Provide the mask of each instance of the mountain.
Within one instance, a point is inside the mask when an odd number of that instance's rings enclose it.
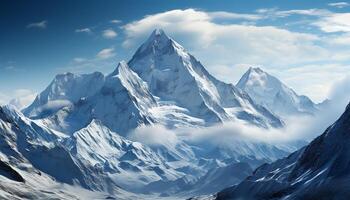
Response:
[[[265,164],[256,169],[252,175],[239,184],[218,193],[216,199],[350,199],[349,187],[350,175],[350,139],[349,135],[350,131],[350,103],[341,117],[333,124],[326,129],[324,133],[315,139],[307,146],[284,158],[270,164]]]
[[[248,95],[241,91],[231,84],[227,84],[218,80],[208,73],[204,66],[190,54],[180,45],[165,34],[163,30],[156,29],[151,35],[145,43],[141,45],[128,63],[131,69],[137,73],[148,85],[151,92],[164,101],[173,101],[176,105],[188,109],[192,116],[202,119],[208,124],[233,120],[244,120],[259,126],[266,127],[270,126],[277,127],[281,127],[282,123],[280,120],[264,108],[255,104]]]
[[[290,88],[283,83],[277,78],[271,75],[259,68],[250,67],[248,71],[244,74],[237,84],[236,86],[249,94],[249,96],[253,98],[255,102],[266,107],[274,113],[283,116],[302,114],[312,115],[318,110],[318,106],[313,102],[306,96],[297,94]]]
[[[133,72],[129,68],[125,62],[121,62],[113,73],[105,76],[97,72],[92,74],[82,75],[74,75],[69,73],[57,76],[47,89],[39,95],[31,105],[22,112],[33,119],[39,119],[49,127],[59,131],[71,134],[78,130],[87,126],[93,119],[97,119],[103,122],[108,127],[122,135],[126,135],[127,131],[135,128],[142,124],[149,124],[153,121],[150,109],[156,106],[157,102],[148,90],[147,85]]]
[[[84,179],[79,167],[64,147],[56,143],[65,137],[65,135],[56,131],[53,131],[27,118],[11,106],[0,106],[0,199],[64,199],[97,198],[105,198],[109,195],[95,193],[89,190],[85,189],[87,185]],[[122,196],[133,196],[119,188],[115,188],[115,194],[120,196],[121,199],[127,199]]]
[[[88,125],[93,119],[97,119],[113,131],[125,136],[131,130],[144,124],[160,124],[170,128],[175,128],[181,126],[207,126],[228,121],[241,121],[265,128],[283,126],[283,122],[262,106],[258,105],[245,93],[231,84],[224,83],[211,76],[200,63],[181,46],[168,36],[161,30],[155,30],[148,39],[137,51],[128,63],[120,62],[115,71],[106,76],[98,72],[82,75],[68,73],[57,75],[48,87],[38,95],[32,104],[23,110],[24,114],[32,119],[40,120],[49,127],[62,132],[70,134]]]

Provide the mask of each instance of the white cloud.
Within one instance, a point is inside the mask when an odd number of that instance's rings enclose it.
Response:
[[[88,33],[88,34],[92,33],[91,29],[89,28],[82,28],[80,29],[76,29],[75,32],[78,33]]]
[[[0,92],[0,105],[3,105],[8,103],[8,96],[7,96],[4,94]]]
[[[328,5],[332,7],[342,8],[347,7],[350,5],[349,3],[345,2],[336,2],[334,3],[329,3]]]
[[[263,8],[265,9],[260,9],[256,10],[256,14],[257,12],[261,17],[262,18],[266,19],[267,18],[279,18],[288,17],[294,15],[314,16],[318,17],[330,15],[328,14],[332,13],[328,10],[324,9],[302,9],[284,10],[280,10],[276,8]]]
[[[27,25],[27,28],[36,28],[45,29],[47,27],[48,23],[48,21],[46,20],[44,20],[40,22],[31,23]]]
[[[262,16],[254,14],[249,14],[235,13],[222,11],[218,11],[216,12],[208,12],[208,14],[211,18],[216,19],[235,19],[250,20],[254,21],[257,20],[262,19]]]
[[[99,53],[98,51],[97,58],[102,59],[106,59],[111,58],[115,56],[115,52],[114,48],[105,48],[107,49],[102,49]]]
[[[271,62],[287,63],[305,61],[317,60],[326,55],[326,51],[314,44],[318,40],[317,36],[309,34],[292,32],[287,30],[269,26],[261,26],[263,27],[248,25],[226,24],[213,23],[211,15],[204,12],[191,9],[185,10],[174,10],[147,16],[141,20],[130,23],[124,26],[127,38],[124,42],[124,46],[129,47],[139,43],[155,28],[162,28],[173,36],[188,48],[195,54],[199,55],[204,58],[215,58],[215,62],[226,61],[223,63],[215,63],[220,65],[248,63],[255,64],[271,64]],[[236,62],[232,63],[233,59]]]
[[[330,33],[335,32],[350,32],[350,13],[334,13],[330,15],[322,18],[314,23],[312,24],[320,28],[322,31]]]
[[[114,30],[110,29],[107,29],[102,32],[102,36],[107,39],[112,39],[116,37],[117,35],[117,34]]]
[[[117,24],[119,24],[123,22],[121,20],[113,19],[115,20],[111,20],[110,23]]]
[[[76,63],[81,63],[87,60],[87,59],[79,57],[77,57],[72,60]]]
[[[160,125],[157,125],[153,126],[142,126],[138,128],[131,132],[128,136],[128,138],[134,141],[137,141],[150,146],[167,146],[174,147],[178,141],[178,139],[175,131],[172,131]]]
[[[36,93],[31,90],[25,89],[18,89],[8,93],[0,93],[0,105],[7,104],[11,104],[18,108],[16,109],[21,109],[27,106],[31,103],[32,103],[36,96]]]
[[[350,51],[345,49],[334,43],[330,44],[331,36],[319,35],[308,33],[296,32],[281,28],[272,26],[262,26],[238,24],[226,22],[222,23],[216,22],[212,12],[207,12],[190,9],[185,10],[173,10],[146,16],[139,20],[130,23],[123,26],[126,36],[123,46],[127,48],[135,48],[141,44],[155,28],[162,28],[169,35],[181,44],[203,63],[208,70],[219,78],[228,82],[236,83],[246,68],[251,65],[258,66],[263,66],[269,72],[272,70],[281,73],[289,69],[302,69],[312,65],[315,73],[310,72],[305,73],[300,70],[295,70],[293,73],[282,76],[290,87],[296,88],[299,93],[308,95],[313,99],[320,102],[327,94],[327,88],[330,88],[332,81],[329,81],[329,73],[336,81],[340,71],[349,74],[345,69],[344,65],[330,65],[326,67],[326,63],[333,63],[349,61],[348,54]],[[271,12],[278,12],[278,16],[283,16],[295,14],[314,16],[316,20],[334,15],[330,11],[316,9],[280,11],[275,9],[268,11],[257,11],[258,13]],[[321,63],[325,64],[317,68],[316,66]]]

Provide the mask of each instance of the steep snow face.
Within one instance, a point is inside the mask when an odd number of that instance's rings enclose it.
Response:
[[[232,199],[247,198],[256,199],[261,198],[270,199],[274,198],[293,199],[321,199],[319,198],[348,199],[350,196],[348,183],[350,179],[350,139],[349,135],[350,131],[350,106],[349,104],[343,115],[320,136],[314,140],[307,146],[285,158],[277,161],[271,164],[265,164],[258,168],[253,174],[244,181],[238,185],[220,192],[217,196],[218,199]]]
[[[57,75],[51,83],[44,91],[39,94],[31,105],[23,110],[23,113],[27,116],[33,119],[46,117],[51,115],[60,109],[64,107],[75,103],[82,99],[89,97],[93,95],[99,90],[100,90],[104,83],[104,75],[98,71],[94,73],[90,74],[77,75],[70,73],[61,74]]]
[[[152,107],[157,106],[157,102],[148,90],[147,86],[137,75],[137,74],[131,71],[125,62],[121,62],[113,73],[104,78],[104,83],[94,94],[84,98],[80,98],[77,102],[58,111],[53,115],[43,119],[43,123],[57,130],[67,133],[71,133],[84,127],[90,123],[94,119],[98,119],[111,129],[123,135],[126,135],[128,131],[137,127],[142,124],[150,124],[153,120],[150,111]]]
[[[78,199],[82,198],[87,199],[106,199],[112,192],[122,199],[128,199],[134,195],[124,191],[117,186],[110,190],[110,194],[94,192],[85,188],[96,189],[88,182],[91,181],[84,173],[98,173],[98,170],[85,171],[76,164],[73,158],[65,148],[60,145],[60,141],[65,139],[63,134],[52,131],[24,116],[12,106],[2,106],[0,110],[0,199]]]
[[[226,84],[216,79],[207,72],[200,62],[191,55],[180,45],[170,38],[161,30],[155,30],[148,39],[137,51],[133,57],[129,62],[129,66],[148,84],[151,92],[162,100],[175,102],[178,106],[186,108],[195,117],[203,119],[207,123],[211,123],[222,122],[228,120],[240,119],[264,127],[273,126],[277,127],[282,126],[282,122],[267,110],[257,106],[253,102],[247,95],[230,84]]]
[[[183,176],[183,173],[177,171],[166,164],[165,160],[149,148],[137,142],[133,142],[126,139],[111,131],[107,128],[99,121],[93,120],[87,127],[75,132],[71,138],[67,139],[64,143],[76,161],[83,169],[90,169],[84,174],[88,184],[99,190],[103,190],[121,187],[136,192],[140,192],[140,189],[151,182],[162,180],[173,180]]]
[[[275,77],[265,72],[259,68],[253,68],[251,67],[242,77],[237,84],[237,87],[245,91],[253,98],[255,102],[266,107],[275,113],[284,116],[292,114],[312,114],[317,111],[317,107],[308,97],[301,95],[296,94],[292,89],[288,87]]]
[[[76,183],[80,183],[81,185],[86,187],[82,174],[77,166],[73,161],[68,152],[61,146],[55,144],[62,139],[64,135],[50,130],[26,118],[12,107],[0,107],[0,159],[9,162],[12,166],[31,172],[36,171],[36,173],[42,172],[50,175],[60,182],[71,184]]]

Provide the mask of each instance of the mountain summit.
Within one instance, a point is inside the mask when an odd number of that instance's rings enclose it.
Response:
[[[237,84],[236,86],[241,89],[245,91],[253,98],[255,102],[264,106],[275,113],[283,116],[293,114],[313,114],[317,111],[317,107],[308,97],[303,95],[299,95],[290,88],[283,83],[278,79],[259,68],[250,67],[248,71],[244,74]]]
[[[151,92],[163,100],[175,102],[178,106],[183,107],[190,111],[191,115],[203,119],[207,123],[214,123],[237,119],[251,122],[260,126],[266,127],[270,125],[277,127],[282,125],[281,121],[265,109],[257,105],[251,100],[249,96],[232,85],[220,81],[213,77],[196,58],[189,53],[179,44],[165,34],[164,31],[156,29],[148,39],[136,52],[128,64],[132,70],[136,72],[148,85]]]

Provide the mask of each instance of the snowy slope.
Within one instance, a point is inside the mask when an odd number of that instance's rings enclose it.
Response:
[[[84,174],[92,181],[89,184],[95,185],[96,189],[103,190],[112,189],[119,186],[134,192],[140,192],[142,188],[149,183],[160,180],[174,180],[184,175],[168,165],[165,160],[150,148],[139,143],[130,141],[109,130],[109,129],[102,125],[100,121],[94,120],[86,127],[76,132],[68,139],[64,142],[69,151],[79,165],[92,171]]]
[[[57,75],[47,88],[37,96],[32,104],[23,110],[23,113],[27,116],[31,118],[42,118],[50,115],[54,113],[65,106],[73,104],[77,102],[82,99],[86,98],[95,94],[103,86],[104,80],[104,74],[97,72],[90,74],[77,75],[70,73],[61,74]]]
[[[217,199],[273,199],[277,198],[282,199],[348,199],[350,196],[349,190],[350,172],[349,158],[350,150],[350,141],[349,137],[350,129],[350,103],[344,114],[321,135],[314,140],[307,146],[292,154],[286,158],[277,161],[271,164],[265,164],[260,167],[248,178],[238,185],[218,193]]]
[[[309,98],[303,95],[299,95],[295,93],[292,89],[287,86],[278,79],[259,68],[255,68],[251,67],[242,77],[237,84],[237,87],[245,91],[253,98],[255,102],[266,107],[270,110],[279,115],[285,116],[292,114],[314,114],[317,110],[317,105],[312,102]]]
[[[133,72],[129,68],[125,62],[121,62],[114,72],[103,78],[103,84],[98,86],[99,89],[92,94],[79,98],[75,98],[76,102],[62,108],[52,115],[41,119],[41,121],[48,126],[54,129],[70,134],[88,125],[93,119],[97,119],[103,122],[106,126],[122,135],[126,135],[128,131],[133,129],[142,124],[150,124],[153,120],[150,112],[151,108],[157,105],[157,103],[154,98],[147,89],[147,85]],[[70,98],[66,97],[71,102],[75,102]],[[84,87],[84,83],[78,87]]]

